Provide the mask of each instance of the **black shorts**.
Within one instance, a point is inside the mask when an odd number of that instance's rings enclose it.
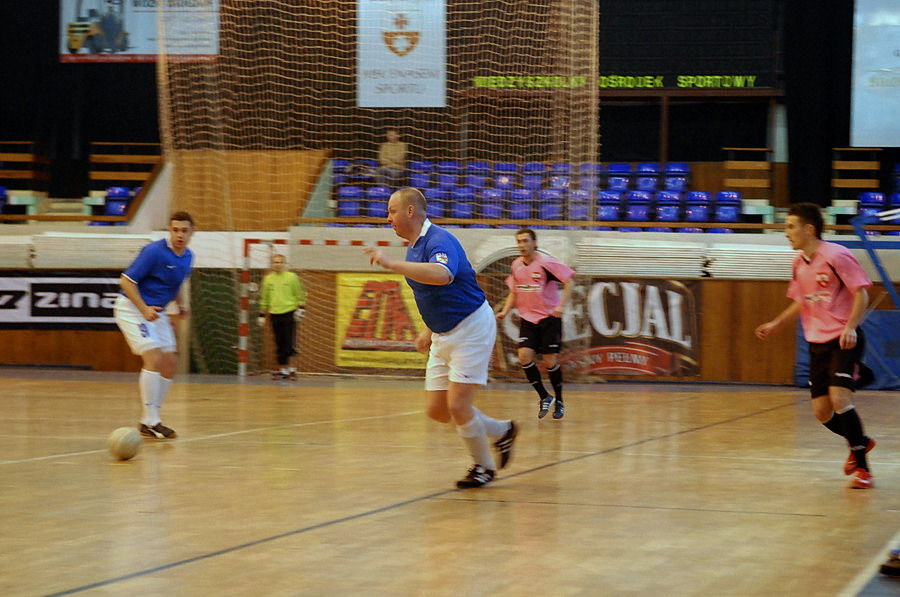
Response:
[[[562,319],[557,317],[549,316],[534,324],[522,318],[520,324],[520,334],[518,346],[522,348],[529,348],[540,354],[560,353],[562,345]]]
[[[809,381],[811,399],[827,395],[829,386],[843,387],[852,390],[856,389],[855,377],[858,371],[858,365],[864,352],[865,344],[865,339],[861,329],[857,327],[857,343],[852,349],[841,349],[839,345],[839,338],[823,343],[809,343],[810,366]]]

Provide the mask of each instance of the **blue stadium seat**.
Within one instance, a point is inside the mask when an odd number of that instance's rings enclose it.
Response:
[[[740,192],[734,191],[720,191],[716,194],[715,213],[715,222],[740,222],[742,196]]]
[[[569,163],[561,162],[550,163],[550,174],[558,176],[568,176],[571,171],[571,166]]]
[[[687,200],[684,215],[684,221],[689,222],[706,222],[710,221],[710,194],[705,191],[692,191],[687,193]]]
[[[599,192],[598,199],[597,219],[601,221],[618,221],[621,217],[621,206],[622,198],[621,193],[615,191],[605,190]]]
[[[466,170],[467,174],[472,175],[479,175],[488,176],[491,172],[491,168],[489,163],[485,161],[476,161],[467,163]]]
[[[890,207],[893,208],[900,208],[900,192],[896,192],[891,194]]]
[[[8,199],[7,189],[3,186],[0,186],[0,214],[2,214]]]
[[[459,161],[453,160],[447,160],[443,161],[439,161],[436,165],[436,170],[440,173],[459,175],[462,171],[461,166]]]
[[[346,171],[350,164],[349,160],[340,159],[332,160],[332,185],[336,187],[346,181]]]
[[[533,191],[538,191],[542,189],[544,181],[544,176],[535,174],[527,174],[522,176],[522,188]]]
[[[429,174],[433,173],[435,169],[434,163],[430,161],[411,161],[408,165],[408,169],[412,172],[428,173]]]
[[[420,189],[425,189],[431,187],[431,173],[411,171],[409,175],[409,186]]]
[[[735,232],[731,229],[727,228],[711,228],[707,229],[708,234],[709,233],[731,233]]]
[[[681,218],[681,198],[680,194],[667,191],[661,191],[656,194],[655,220],[662,222],[678,222]]]
[[[624,163],[610,163],[607,169],[608,176],[607,181],[607,189],[622,192],[629,190],[631,181],[631,168],[630,164]]]
[[[517,186],[517,175],[513,173],[501,173],[495,175],[493,182],[493,187],[497,189],[506,190],[511,190]]]
[[[685,233],[703,233],[704,229],[700,228],[690,227],[683,227],[685,228],[680,228],[679,227],[678,232]]]
[[[558,189],[546,189],[539,192],[538,213],[538,219],[545,220],[555,220],[562,219],[563,209],[563,192]]]
[[[688,181],[690,174],[690,168],[688,163],[680,162],[669,162],[665,168],[665,178],[663,184],[664,190],[675,192],[682,193],[687,191]]]
[[[636,190],[634,191],[629,191],[626,196],[625,213],[624,221],[649,221],[651,196],[649,192]]]
[[[883,209],[887,207],[885,194],[880,192],[861,192],[858,197],[858,203],[859,207],[876,208]]]
[[[578,189],[589,191],[597,191],[600,186],[600,176],[589,174],[583,174],[579,176]]]
[[[364,193],[362,188],[354,185],[346,185],[338,188],[337,201],[337,213],[338,217],[356,217],[360,216]]]
[[[655,192],[657,188],[660,168],[658,163],[639,163],[636,168],[635,185],[635,190],[650,192]]]
[[[477,188],[482,188],[486,186],[488,178],[486,175],[478,174],[468,174],[465,178],[465,186],[469,186]]]
[[[575,220],[589,220],[590,216],[592,199],[595,194],[587,190],[577,189],[570,189],[568,193],[568,219]]]
[[[600,163],[581,163],[578,168],[578,173],[583,176],[601,176],[603,173],[603,165]]]
[[[514,189],[509,192],[509,218],[514,219],[532,219],[534,204],[534,193],[528,189]]]
[[[672,228],[666,227],[651,227],[646,229],[647,233],[648,232],[669,233],[672,232]]]
[[[429,188],[422,191],[426,199],[426,213],[429,218],[440,218],[444,217],[445,208],[447,200],[447,190],[440,188]]]
[[[436,181],[438,187],[447,189],[451,189],[457,186],[458,178],[458,174],[452,173],[438,172],[436,175]]]
[[[569,188],[570,182],[570,177],[566,175],[551,175],[548,181],[548,188],[553,189],[564,190]]]
[[[480,191],[479,216],[483,218],[502,218],[503,206],[505,198],[505,192],[498,189],[487,188]]]
[[[366,192],[366,215],[371,217],[386,218],[388,214],[387,204],[392,192],[389,187],[381,185],[378,185],[367,188]]]
[[[514,162],[496,162],[493,167],[493,171],[495,175],[500,174],[519,174],[519,165]]]
[[[546,173],[547,169],[545,164],[541,162],[528,162],[523,165],[522,169],[522,173],[528,175],[543,175]]]
[[[467,187],[455,187],[451,192],[450,212],[449,217],[454,218],[472,218],[474,215],[474,206],[476,199],[476,195],[474,189]]]

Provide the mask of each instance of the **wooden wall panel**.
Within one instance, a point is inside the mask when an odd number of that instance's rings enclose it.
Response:
[[[122,334],[117,330],[101,331],[79,330],[5,330],[1,332],[3,349],[0,362],[7,364],[30,365],[45,365],[83,367],[104,371],[139,371],[141,366],[141,358],[132,354]]]
[[[284,230],[296,222],[308,201],[328,157],[328,151],[239,151],[177,150],[169,156],[174,167],[173,182],[173,207],[191,212],[197,220],[199,229],[211,230],[252,231]]]

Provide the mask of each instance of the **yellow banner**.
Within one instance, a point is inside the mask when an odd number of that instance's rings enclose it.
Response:
[[[428,356],[415,351],[415,337],[425,326],[418,312],[412,292],[403,276],[394,274],[346,274],[337,275],[337,307],[335,345],[335,361],[338,366],[378,367],[400,369],[424,368]]]

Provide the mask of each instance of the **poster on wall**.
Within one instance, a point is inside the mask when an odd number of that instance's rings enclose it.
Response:
[[[120,271],[72,271],[8,271],[0,272],[0,329],[64,329],[117,330],[113,314],[114,303],[119,293]]]
[[[446,11],[445,0],[357,0],[357,107],[446,107]]]
[[[568,375],[627,375],[661,377],[699,377],[699,280],[592,278],[576,278],[570,303],[563,318],[563,350],[559,361]],[[502,351],[501,359],[496,359],[500,370],[518,372],[517,346],[519,318],[514,310],[512,316],[504,319],[498,334],[498,351]],[[488,298],[494,304],[503,300],[505,294]]]
[[[394,274],[347,274],[337,275],[337,304],[335,343],[335,363],[340,366],[375,367],[401,369],[425,368],[426,356],[416,351],[415,338],[425,326],[418,312],[412,292],[403,276]]]
[[[900,147],[900,86],[900,11],[896,0],[857,0],[854,6],[853,51],[853,62],[851,82],[851,147]]]
[[[166,53],[169,60],[196,61],[212,61],[219,54],[219,22],[220,0],[60,0],[59,54],[61,62],[155,62],[159,53]]]

